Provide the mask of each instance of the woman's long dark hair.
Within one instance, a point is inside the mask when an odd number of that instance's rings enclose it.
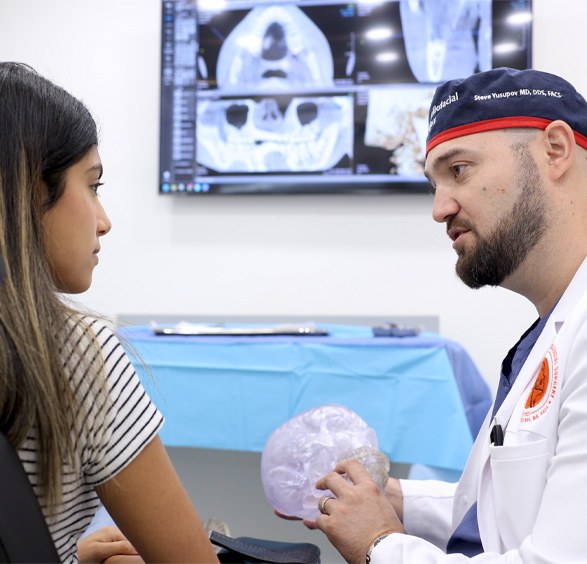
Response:
[[[0,284],[0,429],[16,448],[32,433],[38,439],[38,483],[47,506],[51,507],[60,501],[64,460],[75,464],[75,440],[72,431],[82,426],[82,407],[72,391],[64,360],[72,351],[66,337],[67,319],[76,313],[60,298],[51,276],[44,245],[42,217],[45,211],[56,203],[64,192],[66,170],[80,160],[98,142],[96,125],[87,108],[77,99],[27,66],[19,63],[0,63],[0,251],[7,274]]]

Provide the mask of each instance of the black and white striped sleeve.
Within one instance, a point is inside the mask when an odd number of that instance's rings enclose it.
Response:
[[[163,416],[152,402],[145,390],[128,356],[114,332],[101,321],[93,321],[92,326],[100,345],[105,368],[107,397],[102,400],[90,395],[85,401],[90,401],[87,431],[91,436],[84,440],[82,462],[86,483],[95,486],[109,480],[128,465],[158,433],[163,423]]]

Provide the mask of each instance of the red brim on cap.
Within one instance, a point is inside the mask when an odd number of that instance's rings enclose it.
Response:
[[[544,130],[553,120],[535,117],[523,116],[513,116],[479,121],[458,126],[443,131],[429,140],[426,147],[426,155],[435,147],[444,142],[460,137],[477,133],[494,130],[520,127],[535,128]],[[573,130],[576,143],[583,148],[587,150],[587,137]]]

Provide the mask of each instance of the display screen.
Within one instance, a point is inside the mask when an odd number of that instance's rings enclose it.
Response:
[[[429,190],[423,171],[428,107],[437,83],[502,66],[522,69],[531,67],[531,0],[401,0],[373,2],[199,0],[162,0],[162,24],[160,155],[160,192],[164,194],[394,192],[419,192]]]

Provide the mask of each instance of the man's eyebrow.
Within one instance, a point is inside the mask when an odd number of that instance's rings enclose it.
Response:
[[[446,162],[456,158],[457,157],[470,158],[479,157],[479,151],[474,149],[461,146],[457,146],[448,150],[444,153],[437,156],[428,168],[431,171],[437,170],[443,166]],[[426,177],[430,178],[428,174],[425,172]]]
[[[443,164],[452,159],[456,156],[466,151],[460,147],[456,147],[451,149],[444,153],[438,156],[434,159],[430,168],[436,170],[442,166]]]

